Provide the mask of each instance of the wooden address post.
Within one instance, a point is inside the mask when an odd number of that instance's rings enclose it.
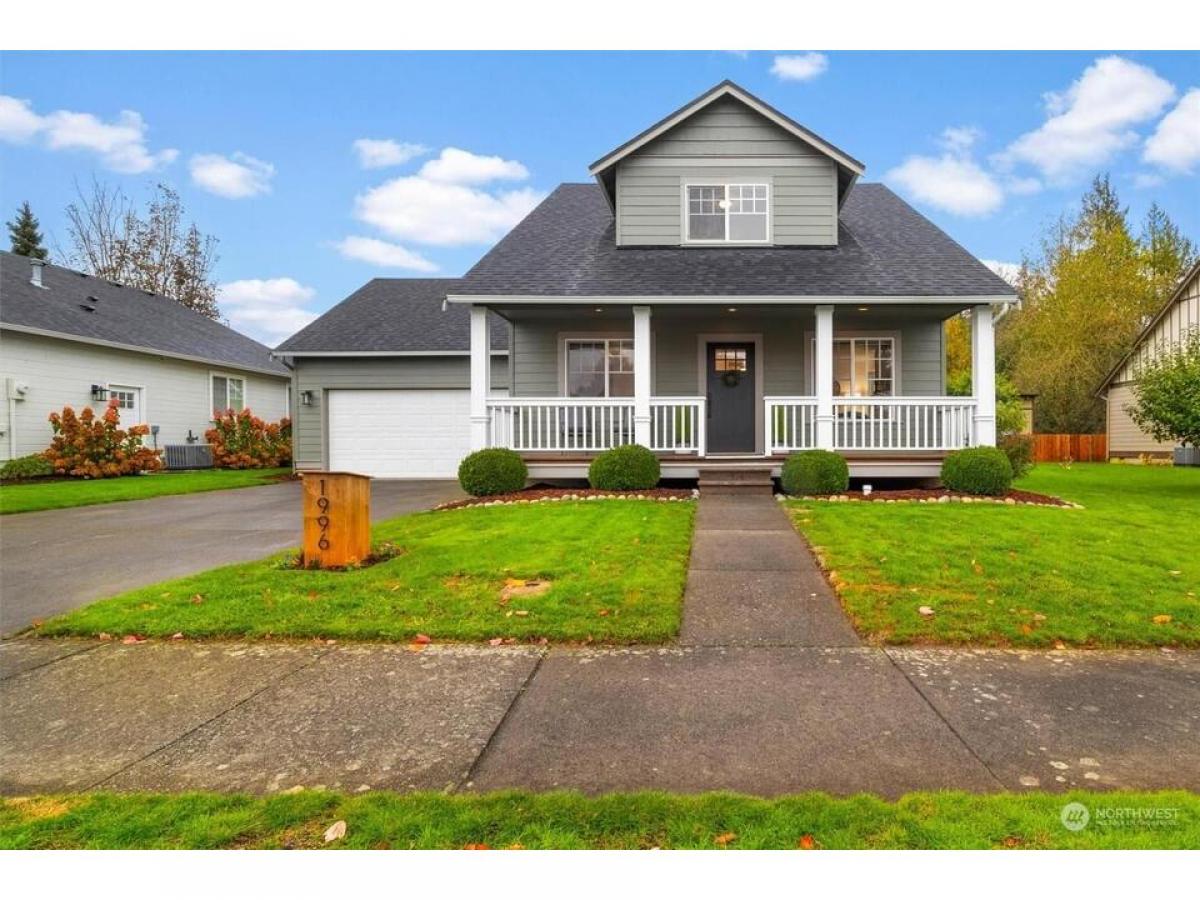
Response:
[[[342,567],[359,563],[370,555],[370,477],[351,473],[312,472],[303,474],[303,562],[305,566],[315,565],[321,568]]]

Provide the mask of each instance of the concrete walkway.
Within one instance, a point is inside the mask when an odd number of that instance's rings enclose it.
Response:
[[[301,495],[298,481],[272,485],[11,515],[0,520],[0,635],[9,635],[28,627],[32,622],[123,591],[226,564],[254,560],[299,544],[301,528]],[[454,481],[376,481],[372,483],[372,518],[376,520],[423,509],[464,496]]]
[[[1200,788],[1200,653],[1151,650],[1132,652],[884,649],[860,647],[803,544],[771,500],[702,499],[680,644],[668,647],[595,649],[431,645],[417,653],[404,646],[307,643],[147,642],[139,645],[35,639],[0,642],[0,793],[95,789],[273,791],[302,786],[355,791],[373,789],[489,790],[499,788],[609,790],[733,790],[769,795],[816,789],[845,794],[868,790],[890,798],[917,789],[959,788],[978,791],[1087,788]]]

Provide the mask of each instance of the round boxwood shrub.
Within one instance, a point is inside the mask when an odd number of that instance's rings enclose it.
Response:
[[[0,467],[0,478],[6,480],[31,479],[53,475],[54,469],[50,462],[40,452],[10,460]]]
[[[847,489],[849,482],[848,466],[844,458],[833,452],[825,450],[810,450],[793,454],[784,463],[781,473],[781,486],[787,494],[816,495],[839,493]]]
[[[526,465],[518,453],[505,448],[492,448],[473,452],[461,461],[458,471],[458,480],[464,491],[473,496],[486,496],[514,492],[524,489],[528,473]]]
[[[595,458],[589,467],[588,480],[593,488],[605,490],[639,490],[654,488],[660,479],[661,467],[657,457],[646,447],[634,444],[620,446],[604,452]]]
[[[1008,457],[1003,450],[996,447],[976,447],[952,452],[944,460],[941,471],[941,481],[947,489],[976,495],[1000,495],[1007,492],[1013,480],[1013,469]]]

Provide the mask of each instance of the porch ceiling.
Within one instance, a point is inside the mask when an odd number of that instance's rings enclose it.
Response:
[[[816,303],[776,304],[745,304],[731,300],[728,305],[695,306],[651,304],[653,327],[658,328],[663,322],[702,323],[707,327],[718,321],[733,331],[741,330],[738,323],[793,322],[800,318],[810,323],[815,315]],[[516,323],[557,322],[569,320],[581,330],[622,330],[632,327],[632,307],[615,298],[613,302],[584,306],[579,304],[527,305],[508,303],[488,304],[488,308],[505,320]],[[970,304],[940,304],[864,304],[836,306],[834,312],[835,328],[855,329],[880,324],[894,324],[900,321],[943,321],[970,308]]]

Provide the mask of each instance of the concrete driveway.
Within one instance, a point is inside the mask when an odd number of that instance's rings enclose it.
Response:
[[[33,622],[122,591],[222,565],[252,560],[299,544],[301,532],[300,483],[291,483],[12,515],[0,520],[0,635],[8,636],[27,627]],[[372,483],[372,519],[377,520],[423,509],[464,496],[454,481],[377,481]]]

